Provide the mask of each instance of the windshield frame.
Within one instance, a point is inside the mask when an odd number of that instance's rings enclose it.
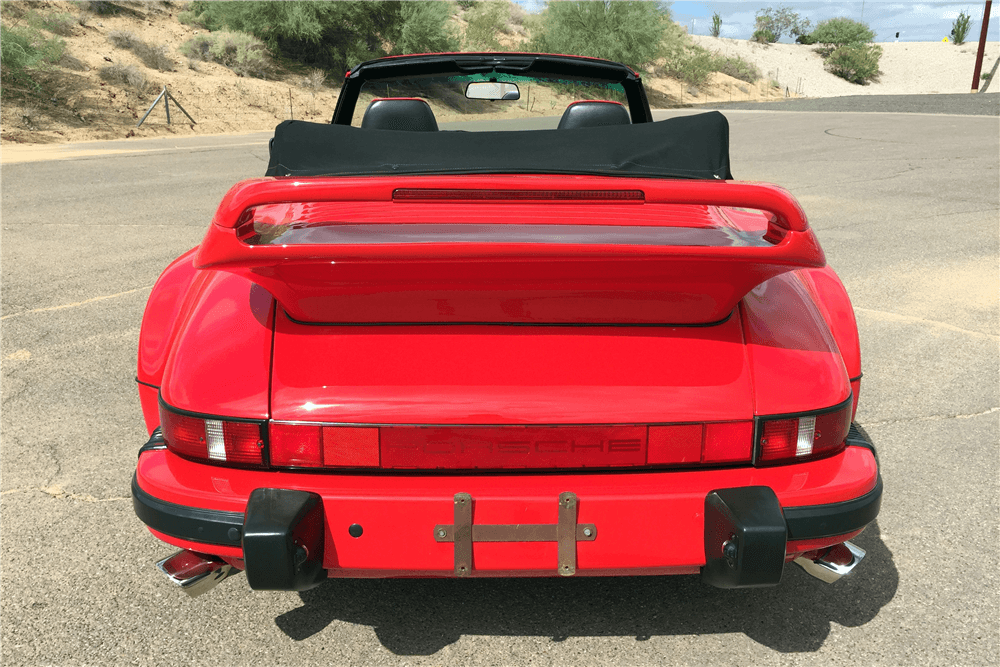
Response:
[[[632,124],[652,122],[650,109],[640,76],[636,71],[620,63],[588,57],[527,53],[447,53],[388,57],[362,63],[346,74],[331,123],[343,125],[351,125],[358,99],[364,83],[418,76],[480,74],[491,72],[514,74],[521,76],[560,77],[585,81],[620,84],[624,89]]]

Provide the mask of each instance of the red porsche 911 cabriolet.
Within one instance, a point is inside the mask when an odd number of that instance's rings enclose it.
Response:
[[[202,243],[167,266],[151,294],[142,323],[137,379],[149,440],[141,449],[132,487],[135,512],[157,538],[181,550],[158,564],[171,580],[193,595],[242,570],[255,590],[305,590],[331,577],[468,577],[700,574],[706,583],[726,588],[775,585],[791,560],[828,582],[850,572],[865,554],[850,542],[879,512],[882,488],[875,448],[853,424],[862,378],[857,329],[850,301],[794,197],[778,186],[732,180],[726,118],[715,112],[654,121],[638,73],[618,63],[570,56],[472,53],[393,57],[363,63],[347,74],[331,124],[285,121],[275,130],[266,177],[237,183],[224,197]],[[503,114],[525,107],[527,87],[565,109],[556,129],[507,130]],[[439,128],[435,108],[492,121]]]

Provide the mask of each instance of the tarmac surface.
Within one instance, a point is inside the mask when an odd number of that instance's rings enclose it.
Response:
[[[798,197],[853,299],[860,329],[864,376],[857,419],[879,450],[885,489],[879,520],[855,540],[869,555],[852,576],[829,586],[789,565],[778,588],[727,591],[704,587],[697,576],[518,580],[333,580],[305,593],[253,592],[240,575],[193,601],[168,584],[152,563],[173,551],[152,537],[134,515],[128,489],[139,447],[146,438],[134,381],[138,332],[149,288],[169,261],[199,242],[221,196],[237,180],[263,174],[267,159],[266,135],[117,142],[66,148],[60,159],[3,164],[0,196],[2,216],[0,534],[2,544],[0,658],[4,665],[349,664],[363,665],[908,664],[997,664],[1000,594],[993,556],[1000,541],[998,470],[1000,434],[1000,276],[1000,127],[992,116],[734,111],[730,116],[733,170],[739,178],[780,183]]]
[[[763,111],[798,111],[902,113],[995,116],[1000,116],[1000,94],[994,93],[978,94],[888,95],[855,96],[789,99],[772,102],[733,102],[709,105],[715,110],[737,109]]]

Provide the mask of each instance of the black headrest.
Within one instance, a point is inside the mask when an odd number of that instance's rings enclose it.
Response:
[[[580,101],[571,103],[564,112],[558,125],[558,129],[574,129],[610,125],[627,125],[631,123],[628,111],[621,103],[609,101]]]
[[[413,131],[437,131],[438,127],[432,110],[427,102],[418,98],[380,98],[372,101],[367,108],[361,123],[361,129],[371,129]]]

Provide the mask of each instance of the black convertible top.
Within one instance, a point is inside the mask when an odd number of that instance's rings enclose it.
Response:
[[[721,113],[711,112],[654,122],[565,130],[545,130],[474,132],[457,131],[417,132],[363,129],[342,125],[287,121],[276,126],[266,176],[331,176],[505,173],[613,175],[705,179],[730,179],[728,122]]]

